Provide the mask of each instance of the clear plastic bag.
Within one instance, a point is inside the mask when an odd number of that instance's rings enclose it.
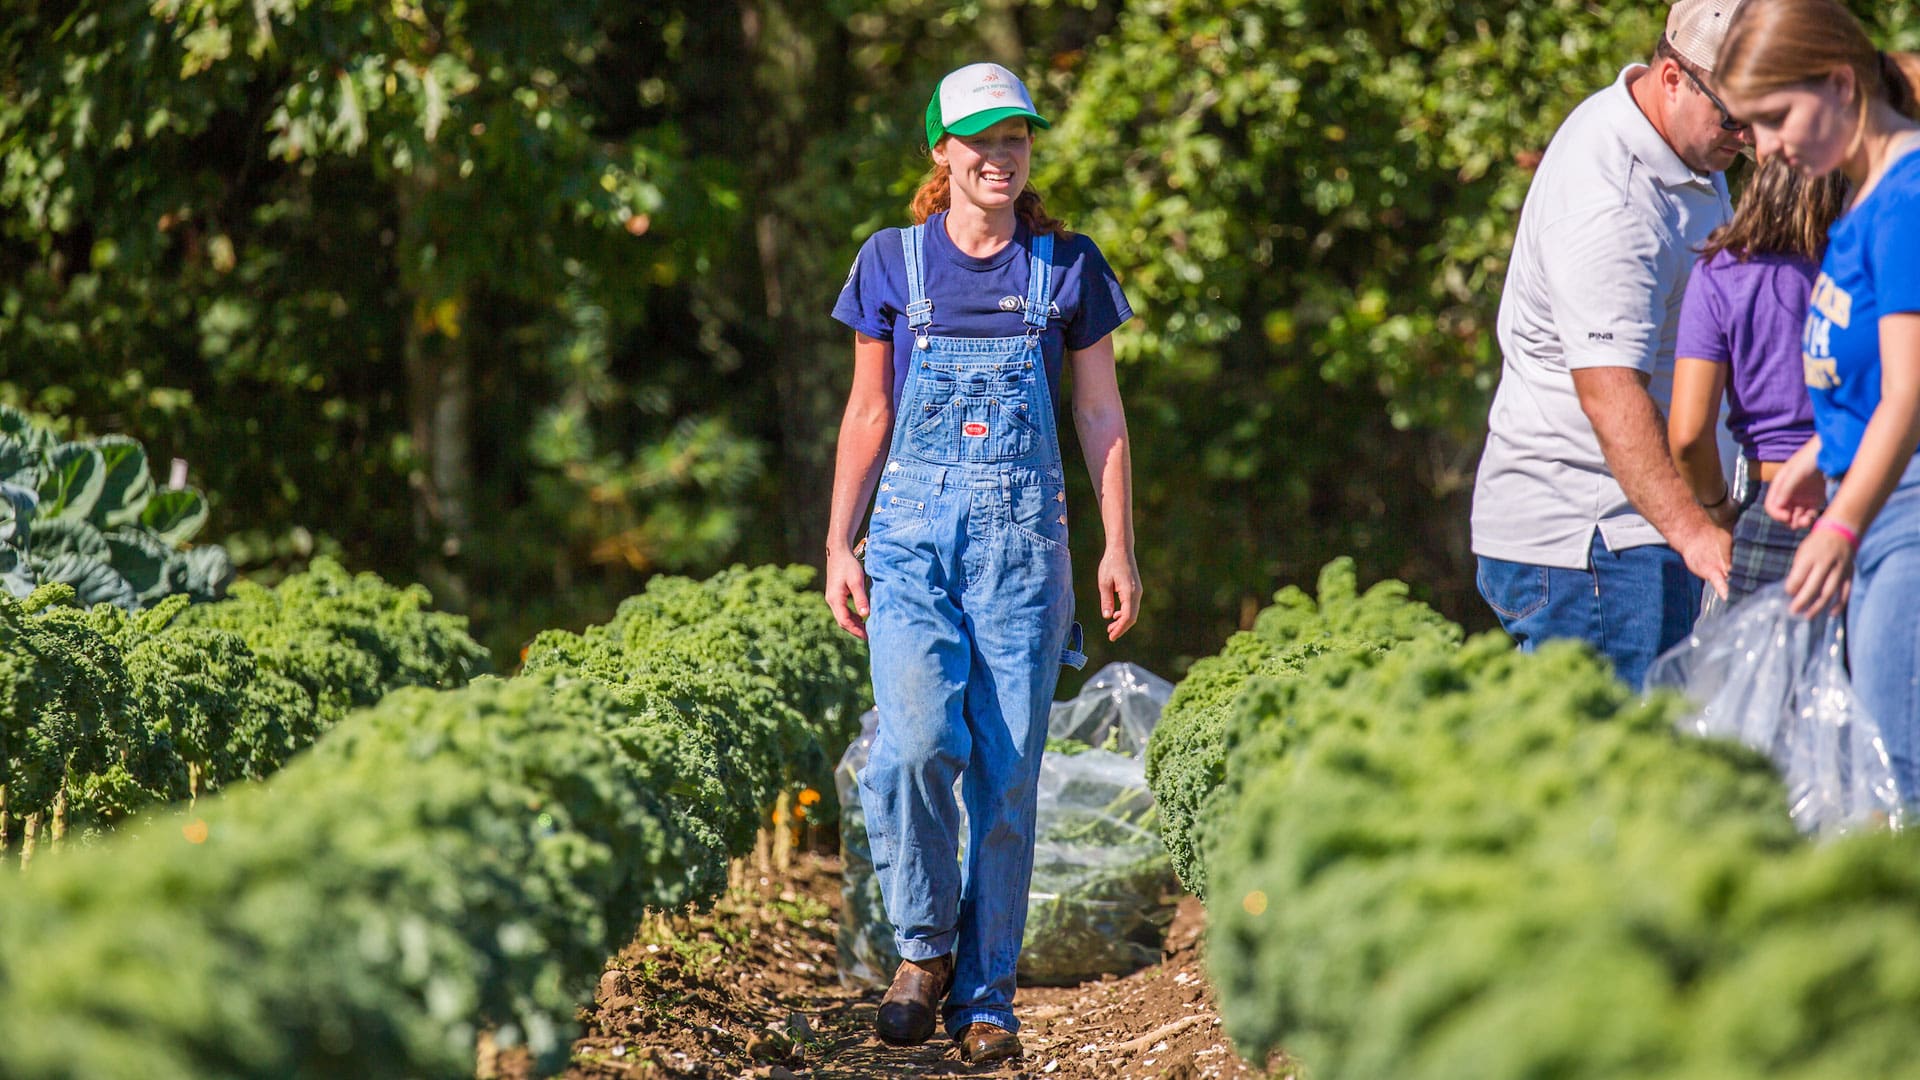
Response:
[[[1171,684],[1132,664],[1113,664],[1093,675],[1074,699],[1054,704],[1038,783],[1035,862],[1019,976],[1026,984],[1068,984],[1131,971],[1157,961],[1179,891],[1158,831],[1158,816],[1143,773],[1146,743],[1172,690]],[[834,773],[842,811],[843,907],[838,939],[842,980],[852,983],[884,987],[899,961],[871,858],[857,778],[869,755],[878,714],[871,709]],[[961,830],[963,856],[966,833],[964,805]]]
[[[1788,791],[1790,815],[1803,833],[1828,835],[1877,827],[1902,828],[1905,815],[1877,722],[1864,711],[1845,670],[1844,616],[1824,615],[1808,620],[1792,615],[1785,589],[1770,586],[1695,628],[1691,637],[1659,658],[1650,671],[1647,685],[1682,690],[1699,708],[1681,722],[1682,730],[1703,737],[1731,739],[1766,754],[1780,771]]]

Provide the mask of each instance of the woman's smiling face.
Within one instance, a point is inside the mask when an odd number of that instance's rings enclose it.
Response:
[[[953,202],[964,201],[985,210],[998,210],[1011,207],[1026,186],[1029,172],[1032,141],[1031,131],[1025,118],[1012,117],[1001,121],[975,135],[965,136],[948,134],[932,151],[935,162],[947,165],[951,173],[950,189]]]
[[[1853,72],[1844,69],[1826,78],[1749,97],[1728,93],[1725,100],[1735,116],[1751,125],[1757,152],[1763,159],[1782,154],[1790,165],[1809,176],[1822,176],[1843,165],[1853,141],[1859,116],[1853,105]]]

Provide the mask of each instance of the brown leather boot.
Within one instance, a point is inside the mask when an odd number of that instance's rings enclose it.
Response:
[[[1016,1034],[998,1026],[983,1022],[976,1022],[966,1025],[957,1037],[963,1059],[969,1064],[980,1065],[994,1064],[1021,1056],[1023,1048]]]
[[[948,955],[922,962],[902,961],[887,992],[883,998],[876,1017],[875,1030],[882,1040],[894,1046],[911,1046],[925,1043],[935,1030],[939,1005],[951,987],[954,964],[952,956]]]

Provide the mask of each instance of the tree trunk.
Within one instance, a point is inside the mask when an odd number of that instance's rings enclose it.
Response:
[[[1016,6],[1021,0],[986,0],[980,17],[979,32],[987,53],[993,61],[1017,70],[1024,60],[1025,48]]]
[[[459,559],[471,534],[471,501],[474,484],[470,434],[472,372],[469,351],[458,330],[434,317],[433,312],[451,304],[453,310],[465,310],[457,300],[445,300],[420,313],[410,322],[406,343],[405,367],[407,375],[410,431],[419,464],[410,479],[414,491],[416,536],[435,551],[422,571],[435,595],[456,609],[463,608],[469,597]]]
[[[4,853],[8,849],[10,838],[10,819],[7,810],[7,803],[8,785],[0,782],[0,853]]]
[[[460,558],[471,535],[471,508],[474,483],[471,450],[471,356],[464,325],[472,301],[464,281],[446,280],[446,272],[422,269],[433,262],[422,253],[446,247],[445,238],[436,234],[432,215],[422,204],[430,201],[440,170],[428,160],[396,194],[404,266],[403,281],[413,304],[403,345],[409,428],[416,463],[408,479],[414,498],[415,538],[432,553],[420,570],[423,581],[443,603],[457,610],[466,608],[469,596]]]
[[[816,198],[792,166],[804,157],[814,132],[834,130],[856,111],[849,101],[853,76],[846,56],[849,44],[844,26],[812,5],[785,5],[769,0],[741,0],[742,39],[756,75],[746,92],[749,114],[757,117],[750,189],[757,201],[754,235],[766,315],[779,361],[773,365],[780,427],[781,514],[787,558],[823,566],[836,430],[851,370],[850,334],[822,316],[844,279],[846,266],[816,265],[822,245],[805,236]]]

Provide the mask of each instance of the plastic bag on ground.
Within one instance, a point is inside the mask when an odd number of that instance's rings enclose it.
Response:
[[[1159,836],[1157,812],[1143,775],[1146,742],[1173,688],[1170,683],[1133,664],[1112,664],[1095,674],[1073,699],[1053,705],[1038,787],[1035,862],[1019,976],[1026,984],[1071,984],[1109,974],[1123,974],[1158,961],[1179,890]],[[871,858],[857,778],[869,755],[878,714],[870,709],[834,774],[842,811],[843,907],[838,940],[843,981],[884,987],[899,961]],[[963,853],[966,833],[964,806],[961,830]]]
[[[1823,615],[1808,621],[1790,613],[1790,596],[1780,587],[1767,587],[1717,617],[1699,623],[1690,637],[1659,658],[1649,672],[1648,688],[1673,688],[1684,692],[1699,709],[1681,722],[1682,729],[1697,736],[1735,740],[1768,756],[1781,773],[1788,791],[1790,816],[1804,834],[1828,835],[1878,827],[1901,828],[1905,815],[1878,725],[1865,711],[1852,688],[1845,666],[1844,616]]]

